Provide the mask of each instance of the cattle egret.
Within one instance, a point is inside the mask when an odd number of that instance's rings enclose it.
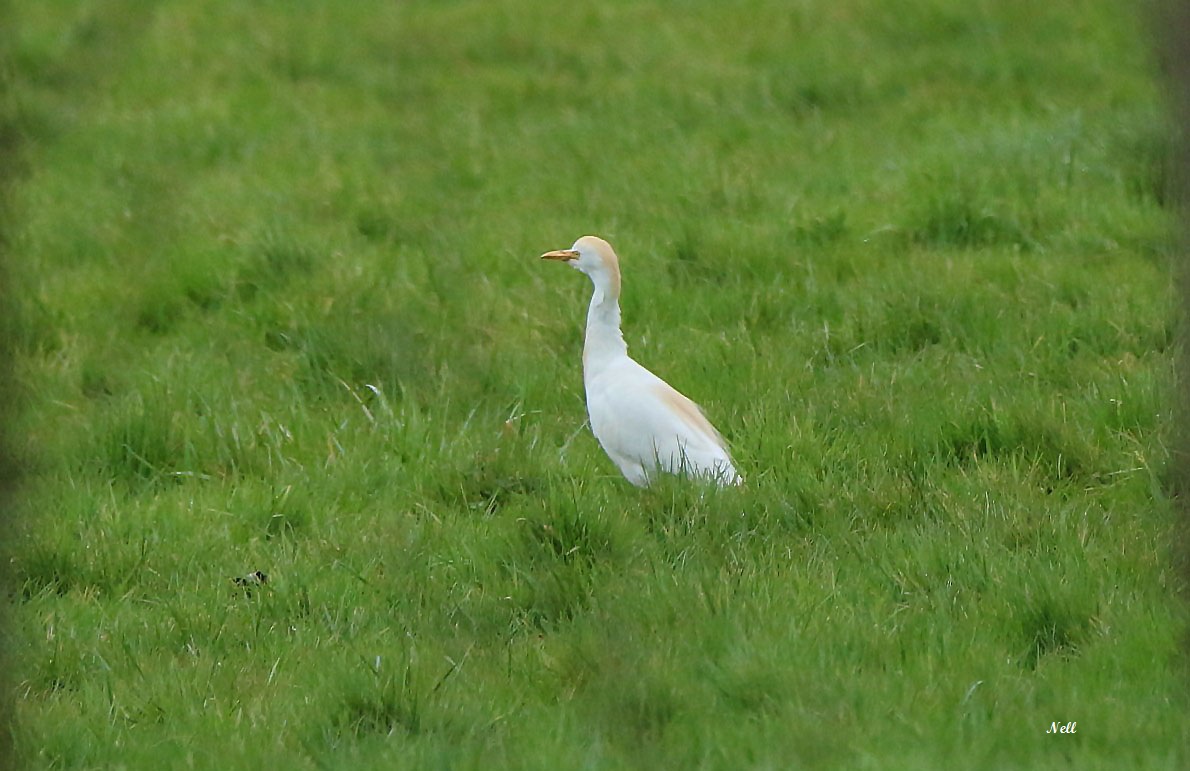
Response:
[[[606,241],[594,236],[581,236],[571,248],[546,252],[541,259],[562,261],[590,277],[594,288],[587,316],[583,357],[584,387],[592,432],[604,450],[632,485],[647,486],[658,470],[706,479],[722,485],[741,483],[723,439],[696,404],[628,356],[621,330],[620,292],[621,278],[617,255]]]

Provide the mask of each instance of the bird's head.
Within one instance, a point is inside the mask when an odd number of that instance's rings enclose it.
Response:
[[[618,298],[620,289],[620,273],[617,256],[609,243],[603,239],[596,236],[587,235],[579,238],[571,248],[546,252],[542,255],[542,259],[564,262],[588,275],[597,286],[611,292]]]

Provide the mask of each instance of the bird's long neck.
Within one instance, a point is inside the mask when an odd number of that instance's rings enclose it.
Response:
[[[583,358],[585,375],[589,377],[600,365],[618,357],[627,356],[627,346],[622,335],[618,287],[601,286],[601,282],[597,281],[588,311]]]

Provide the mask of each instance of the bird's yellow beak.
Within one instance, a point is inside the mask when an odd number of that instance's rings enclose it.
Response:
[[[566,249],[562,250],[556,250],[547,252],[541,255],[541,259],[561,261],[568,262],[579,258],[579,251],[571,249]]]

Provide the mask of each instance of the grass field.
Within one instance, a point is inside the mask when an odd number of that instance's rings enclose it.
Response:
[[[1167,490],[1176,325],[1168,152],[1172,136],[1143,15],[1119,2],[772,1],[572,4],[467,0],[353,3],[65,0],[11,5],[3,33],[5,167],[20,167],[7,195],[10,325],[21,404],[13,431],[26,467],[8,561],[9,674],[16,760],[28,768],[938,768],[1180,769],[1189,762],[1185,667],[1178,651],[1187,620],[1168,546],[1174,517]],[[720,492],[669,479],[644,492],[624,482],[586,429],[579,356],[588,282],[536,257],[587,232],[608,237],[623,259],[625,333],[634,356],[699,402],[730,441],[747,486]],[[259,569],[267,584],[233,582]]]

